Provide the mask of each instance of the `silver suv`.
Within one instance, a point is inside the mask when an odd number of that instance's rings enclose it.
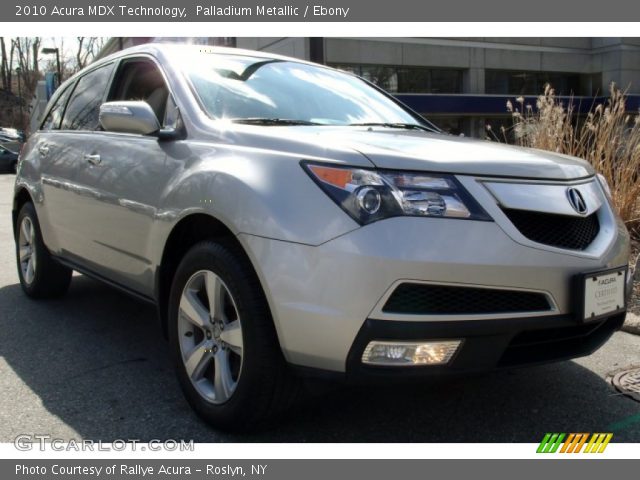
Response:
[[[94,63],[61,86],[51,100],[40,129],[31,136],[22,152],[15,188],[13,215],[19,278],[26,295],[33,298],[58,297],[66,292],[74,269],[156,305],[186,398],[200,415],[219,428],[251,429],[286,409],[298,388],[300,374],[331,376],[354,381],[416,377],[485,370],[566,359],[591,353],[622,325],[631,277],[627,269],[630,242],[624,225],[613,211],[607,183],[586,162],[570,157],[446,135],[384,91],[351,74],[289,58],[242,50],[149,44],[120,52]]]

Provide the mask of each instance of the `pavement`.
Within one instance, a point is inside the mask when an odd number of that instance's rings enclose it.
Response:
[[[640,335],[640,316],[634,313],[628,312],[623,326],[623,330],[629,333],[635,334],[636,335]]]
[[[19,434],[47,434],[55,438],[112,441],[118,439],[179,439],[210,442],[539,442],[545,432],[614,432],[614,441],[640,442],[640,403],[616,393],[605,380],[608,373],[630,365],[640,365],[640,336],[619,331],[595,354],[573,361],[412,386],[376,387],[330,387],[306,395],[278,426],[270,430],[246,435],[231,435],[214,430],[200,421],[183,399],[169,361],[167,345],[160,332],[153,308],[83,276],[75,276],[67,297],[53,301],[32,301],[22,294],[16,272],[10,214],[14,176],[0,174],[0,442],[10,442]]]

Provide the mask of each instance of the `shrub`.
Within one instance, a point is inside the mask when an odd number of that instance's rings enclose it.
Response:
[[[626,94],[612,83],[608,100],[604,103],[592,105],[586,117],[578,118],[574,111],[573,99],[565,104],[555,96],[553,88],[547,84],[543,94],[537,98],[535,109],[521,97],[516,99],[515,106],[511,101],[507,101],[507,109],[512,115],[512,125],[508,128],[502,128],[498,136],[488,125],[489,136],[494,140],[576,156],[589,161],[597,171],[605,177],[611,189],[614,205],[623,220],[636,237],[640,236],[640,112],[628,113],[625,107]]]

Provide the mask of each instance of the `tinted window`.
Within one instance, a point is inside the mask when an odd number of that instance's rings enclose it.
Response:
[[[111,64],[99,68],[85,75],[79,80],[67,107],[64,116],[61,127],[64,131],[68,129],[75,130],[96,130],[99,126],[99,108],[102,102],[111,71],[113,67]]]
[[[493,94],[534,95],[538,95],[544,92],[545,85],[550,84],[558,95],[570,95],[574,94],[579,95],[583,94],[587,95],[591,93],[590,82],[589,76],[571,73],[541,72],[519,71],[487,70],[485,74],[486,93]]]
[[[60,128],[60,125],[64,111],[65,106],[73,88],[71,84],[57,97],[42,125],[41,130],[56,130]]]
[[[462,93],[462,71],[458,70],[436,69],[431,70],[430,87],[430,93]]]
[[[118,100],[143,100],[147,102],[154,111],[160,123],[165,119],[165,112],[167,104],[168,94],[168,90],[163,77],[160,71],[154,63],[148,60],[126,60],[119,68],[117,73],[108,99],[109,101]]]

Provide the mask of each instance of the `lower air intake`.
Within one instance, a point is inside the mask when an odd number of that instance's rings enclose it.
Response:
[[[540,293],[482,288],[447,286],[410,283],[403,283],[397,287],[388,299],[383,308],[383,312],[388,313],[425,315],[450,314],[489,314],[535,312],[552,310],[546,295]]]

